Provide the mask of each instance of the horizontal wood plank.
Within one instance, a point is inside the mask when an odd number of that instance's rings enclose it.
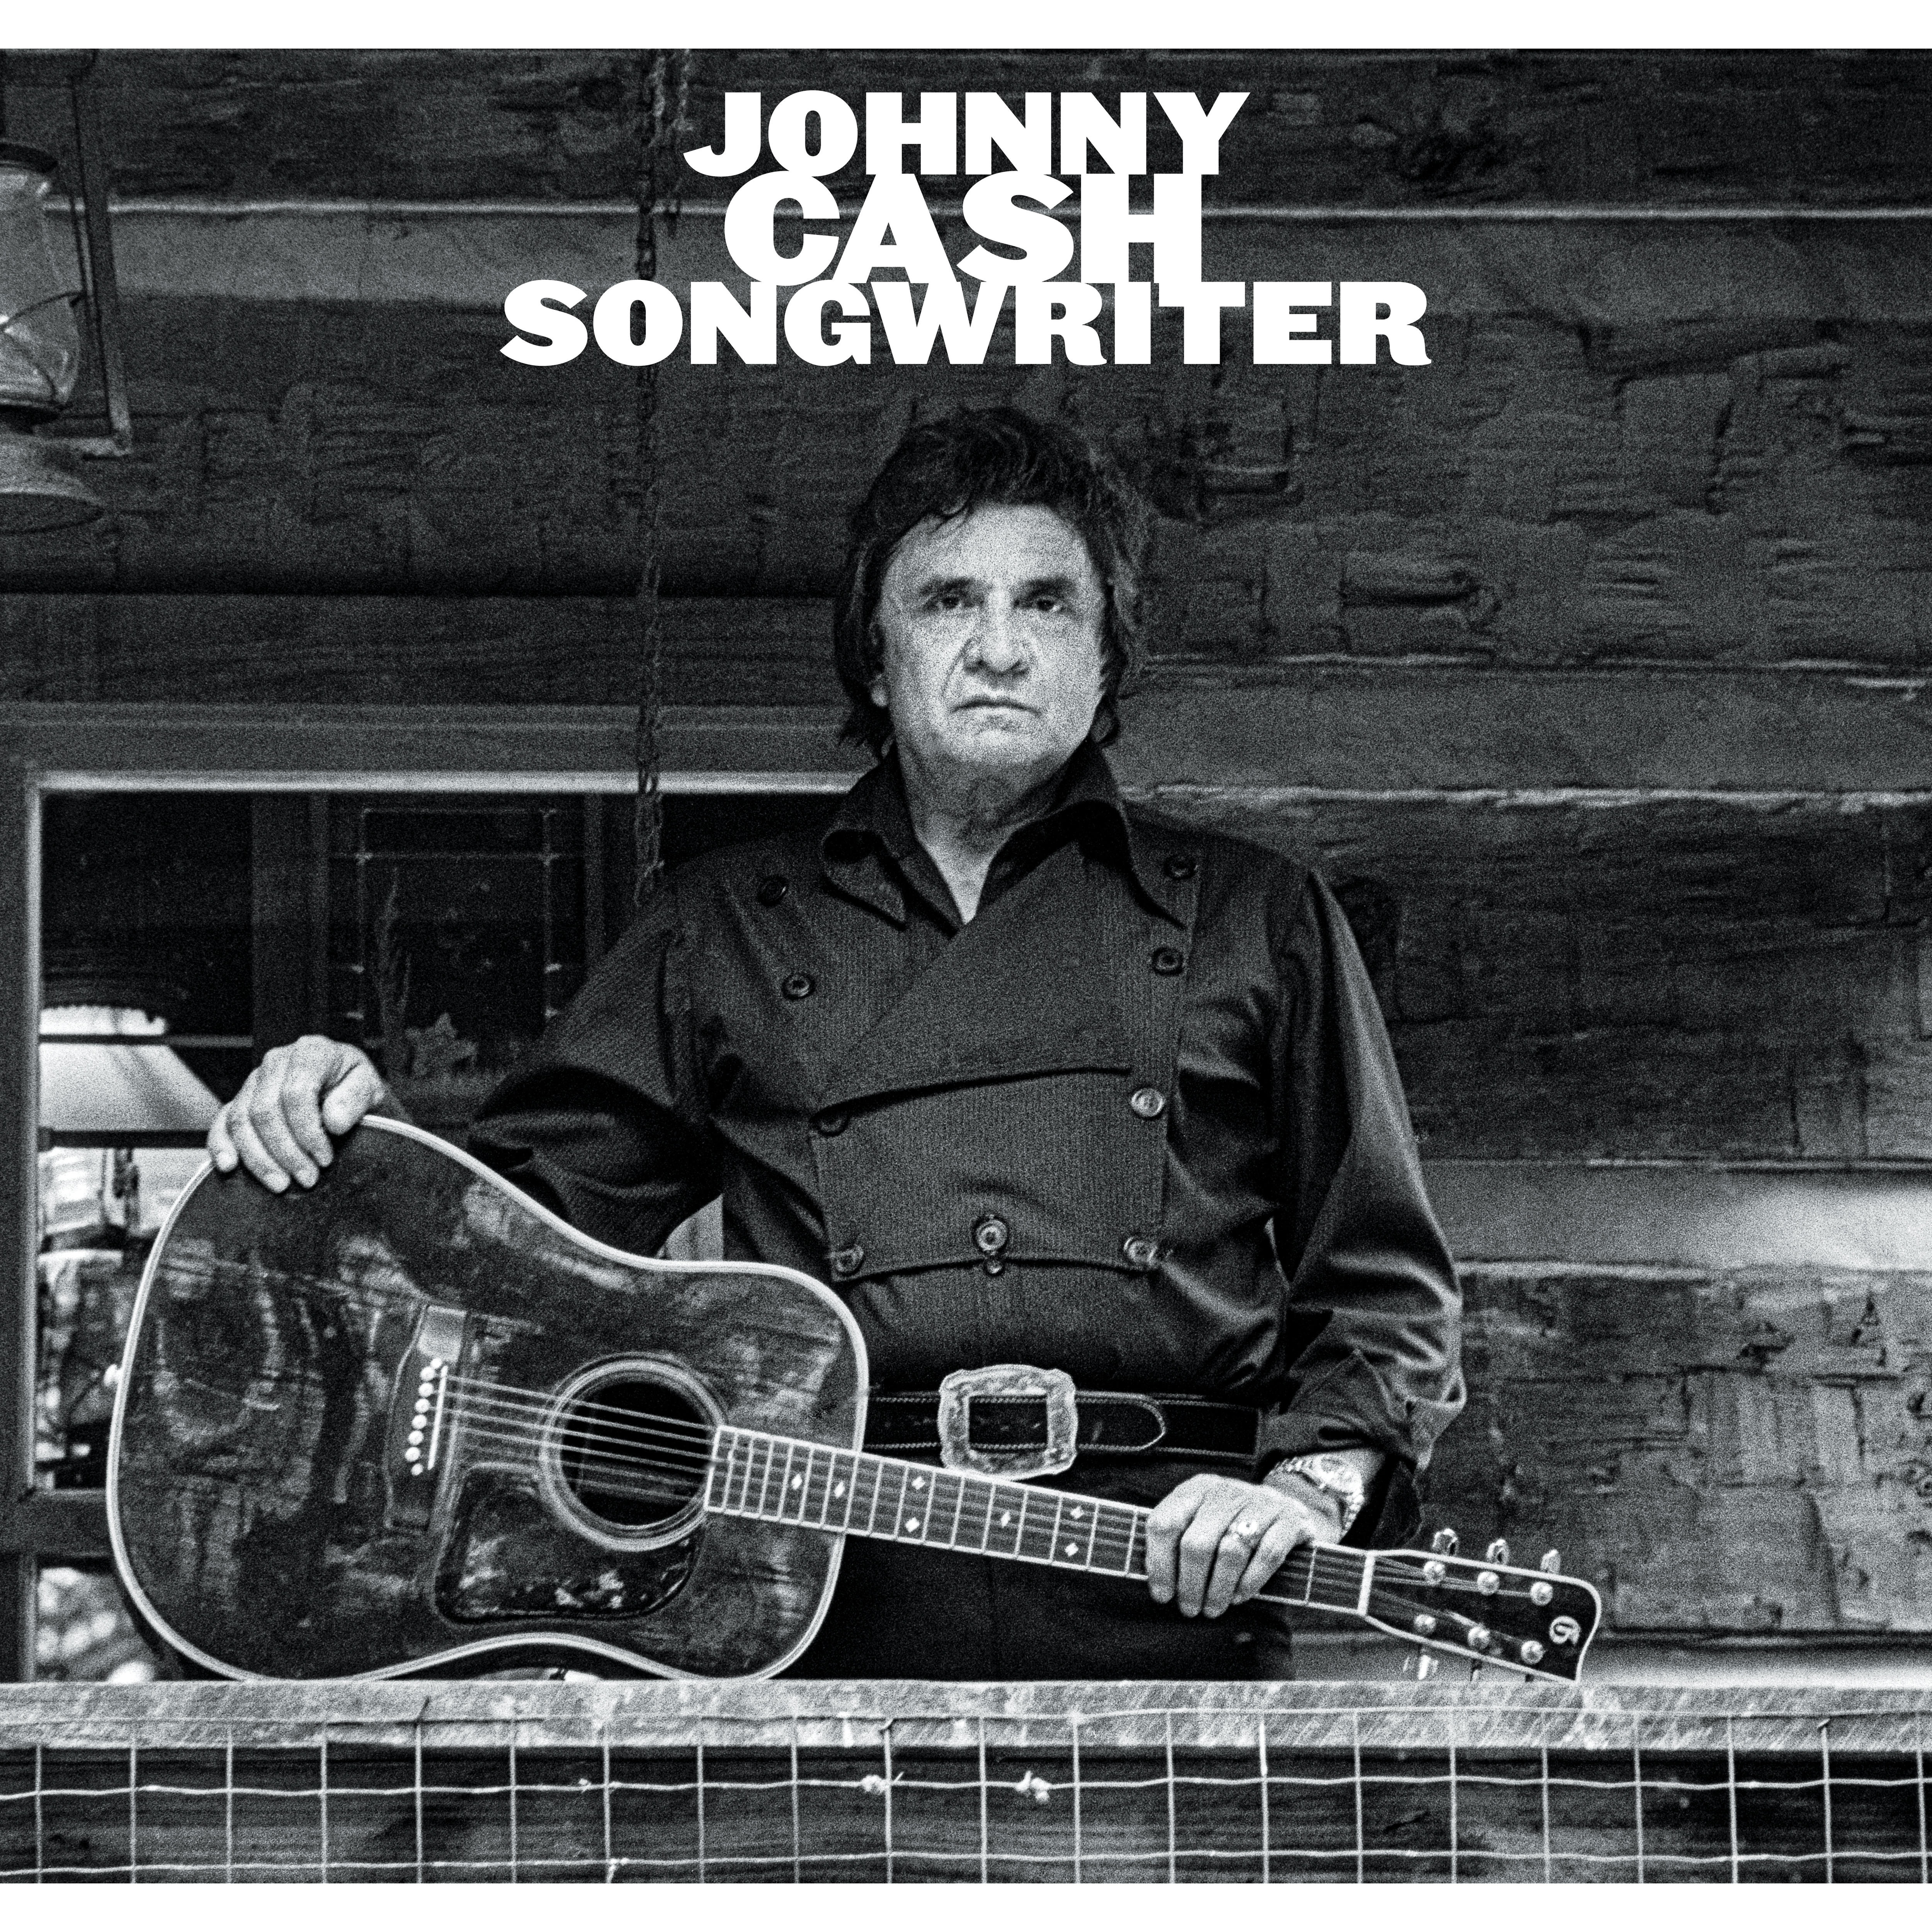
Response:
[[[0,702],[176,702],[285,705],[634,706],[642,686],[646,644],[642,613],[634,597],[432,597],[243,596],[220,593],[22,595],[0,598]],[[841,699],[830,667],[829,606],[815,600],[686,598],[662,605],[663,690],[676,705],[833,705]]]
[[[1932,1715],[1932,1692],[1816,1686],[1664,1688],[1532,1684],[1492,1673],[1477,1682],[1363,1683],[1340,1696],[1333,1684],[1288,1682],[1048,1682],[973,1683],[885,1679],[576,1682],[346,1680],[327,1683],[27,1684],[0,1686],[0,1726],[16,1743],[66,1744],[77,1751],[136,1745],[219,1750],[230,1737],[249,1748],[311,1754],[323,1728],[374,1748],[410,1748],[417,1736],[455,1751],[502,1747],[512,1724],[528,1749],[567,1749],[601,1735],[626,1750],[688,1753],[700,1724],[748,1750],[784,1751],[795,1735],[804,1748],[878,1750],[888,1729],[912,1748],[973,1753],[982,1719],[992,1742],[1022,1747],[1064,1744],[1071,1724],[1089,1725],[1100,1749],[1165,1744],[1228,1754],[1252,1752],[1259,1722],[1283,1748],[1320,1751],[1402,1748],[1512,1752],[1537,1747],[1626,1757],[1634,1716],[1652,1748],[1688,1753],[1721,1747],[1728,1724],[1738,1726],[1740,1745],[1778,1757],[1814,1757],[1820,1718],[1843,1725],[1842,1747],[1870,1754],[1910,1750],[1917,1718]]]
[[[1245,91],[1250,97],[1223,143],[1219,190],[1238,201],[1298,200],[1416,206],[1520,199],[1657,200],[1692,204],[1783,197],[1868,202],[1927,191],[1932,170],[1925,106],[1932,85],[1926,57],[1917,52],[1309,52],[1259,50],[1233,52],[700,51],[686,74],[687,146],[719,139],[724,90],[759,90],[768,107],[795,89],[827,87],[858,105],[865,91],[962,90],[1093,90],[1110,110],[1120,90]],[[643,59],[633,52],[124,51],[103,56],[100,76],[116,184],[123,192],[266,196],[386,194],[418,199],[629,197],[634,193]],[[14,56],[15,139],[62,141],[58,94],[32,83],[58,77],[62,62]],[[1150,166],[1176,166],[1175,143],[1150,100]],[[836,184],[860,182],[863,152]]]
[[[1932,816],[1920,802],[1847,809],[1838,801],[1493,800],[1189,800],[1190,817],[1316,860],[1348,908],[1389,1018],[1424,1152],[1434,1156],[1869,1160],[1932,1155],[1932,1118],[1924,1103],[1932,1058],[1919,993],[1924,852]]]
[[[823,598],[835,587],[848,510],[909,423],[959,404],[1009,402],[1072,418],[1118,456],[1158,507],[1148,635],[1155,655],[1220,668],[1312,657],[1449,661],[1509,668],[1664,662],[1743,666],[1834,662],[1885,672],[1932,661],[1931,494],[1923,414],[1932,308],[1924,255],[1882,232],[1830,245],[1806,231],[1737,250],[1692,236],[1636,250],[1615,237],[1554,241],[1452,237],[1472,281],[1466,307],[1445,282],[1427,368],[1252,368],[1238,332],[1220,368],[1183,364],[1165,311],[1154,364],[1088,371],[1016,367],[998,352],[985,365],[661,368],[666,587],[680,596]],[[134,295],[128,302],[136,453],[86,470],[111,514],[70,530],[0,538],[0,580],[10,590],[624,597],[639,568],[638,387],[634,374],[592,353],[559,369],[523,368],[500,354],[506,325],[490,312],[318,299],[296,304]],[[1625,308],[1592,304],[1592,290],[1623,290],[1636,253],[1654,256],[1654,288]],[[1279,234],[1244,266],[1312,273],[1306,238]],[[1348,242],[1364,263],[1426,269],[1406,239]]]
[[[1598,1583],[1612,1624],[1620,1630],[1924,1632],[1932,1620],[1932,1275],[1789,1269],[1703,1271],[1479,1264],[1465,1270],[1470,1408],[1444,1437],[1427,1484],[1431,1522],[1453,1522],[1469,1548],[1501,1534],[1528,1561],[1555,1545],[1569,1571]]]
[[[1806,1167],[1793,1163],[1718,1167],[1703,1162],[1576,1162],[1449,1160],[1426,1163],[1427,1190],[1452,1250],[1462,1262],[1570,1262],[1620,1267],[1829,1268],[1840,1271],[1910,1270],[1932,1253],[1932,1178],[1922,1166]]]
[[[1736,793],[1827,795],[1915,794],[1932,784],[1924,755],[1932,698],[1922,676],[1877,679],[1820,670],[1736,670],[1686,666],[1506,670],[1477,665],[1275,662],[1228,668],[1157,658],[1128,692],[1116,764],[1129,787],[1242,800],[1256,793]],[[137,704],[256,706],[264,730],[294,722],[274,707],[413,706],[471,712],[514,704],[538,730],[543,709],[632,706],[641,686],[642,622],[630,597],[453,597],[22,592],[0,598],[0,705],[78,706]],[[762,707],[841,713],[844,703],[831,668],[831,607],[821,599],[668,598],[661,608],[665,702],[710,712],[721,734]],[[629,761],[613,738],[584,751],[585,769]]]

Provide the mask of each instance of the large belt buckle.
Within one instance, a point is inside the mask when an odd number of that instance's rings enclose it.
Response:
[[[937,1420],[942,1462],[946,1467],[1015,1480],[1059,1473],[1072,1466],[1076,1454],[1076,1387],[1067,1372],[1022,1364],[1003,1364],[952,1372],[940,1384]],[[1009,1448],[975,1447],[970,1440],[971,1404],[990,1397],[1004,1400],[1039,1400],[1045,1410],[1046,1439],[1043,1447],[1028,1444]]]

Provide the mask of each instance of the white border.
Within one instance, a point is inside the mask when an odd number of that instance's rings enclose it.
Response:
[[[629,1266],[675,1274],[727,1272],[777,1277],[809,1290],[839,1318],[854,1354],[858,1388],[852,1450],[862,1451],[869,1378],[866,1345],[851,1313],[824,1285],[797,1270],[768,1263],[666,1261],[640,1257],[595,1240],[519,1191],[466,1151],[409,1124],[371,1114],[360,1124],[416,1140],[460,1162],[586,1251]],[[212,1161],[205,1164],[183,1190],[158,1234],[142,1277],[122,1357],[110,1432],[106,1508],[113,1557],[121,1582],[144,1617],[172,1648],[218,1676],[239,1681],[277,1681],[226,1664],[180,1636],[155,1608],[136,1577],[122,1534],[118,1481],[120,1444],[134,1362],[149,1293],[176,1220],[193,1192],[214,1171]],[[711,1678],[668,1666],[595,1639],[564,1634],[487,1638],[392,1666],[356,1673],[356,1678],[378,1679],[410,1676],[502,1651],[560,1647],[622,1665],[627,1675],[646,1674],[698,1682],[750,1681],[776,1675],[801,1654],[816,1636],[830,1605],[842,1557],[844,1534],[825,1531],[833,1544],[816,1612],[799,1642],[770,1666],[733,1678]]]

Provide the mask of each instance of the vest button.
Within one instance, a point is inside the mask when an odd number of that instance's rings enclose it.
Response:
[[[801,1000],[810,996],[814,990],[815,981],[811,974],[801,972],[790,974],[782,981],[780,989],[783,996],[788,1000]]]
[[[783,875],[772,874],[763,878],[757,890],[757,898],[761,904],[768,908],[777,907],[784,898],[788,892],[788,881]]]
[[[982,1217],[974,1226],[972,1238],[978,1250],[988,1257],[995,1257],[1003,1253],[1008,1244],[1011,1232],[1007,1222],[998,1215],[988,1214]]]
[[[1160,1245],[1154,1239],[1142,1235],[1130,1235],[1124,1243],[1122,1252],[1125,1258],[1132,1268],[1142,1271],[1152,1271],[1160,1258]]]
[[[1141,1118],[1150,1120],[1156,1118],[1164,1112],[1166,1103],[1165,1096],[1157,1088],[1146,1086],[1137,1089],[1130,1096],[1128,1103],[1132,1111]]]
[[[813,1124],[818,1133],[824,1137],[833,1137],[842,1132],[848,1124],[848,1117],[844,1112],[836,1109],[827,1109],[814,1116]]]
[[[855,1243],[835,1250],[830,1258],[834,1274],[843,1280],[856,1274],[865,1262],[865,1252],[862,1246]]]
[[[1154,950],[1150,956],[1150,964],[1155,974],[1166,976],[1178,976],[1183,971],[1185,964],[1185,956],[1179,949],[1171,946],[1162,946]]]
[[[1178,881],[1185,880],[1193,878],[1198,868],[1198,861],[1193,854],[1178,853],[1169,855],[1164,861],[1163,868],[1168,878]]]

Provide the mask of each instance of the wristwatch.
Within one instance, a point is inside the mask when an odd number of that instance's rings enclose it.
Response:
[[[1290,1457],[1276,1465],[1264,1480],[1269,1486],[1280,1487],[1275,1479],[1283,1475],[1294,1475],[1334,1499],[1340,1514],[1340,1534],[1345,1537],[1361,1512],[1366,1498],[1364,1481],[1353,1466],[1340,1457],[1330,1454],[1317,1454]]]

